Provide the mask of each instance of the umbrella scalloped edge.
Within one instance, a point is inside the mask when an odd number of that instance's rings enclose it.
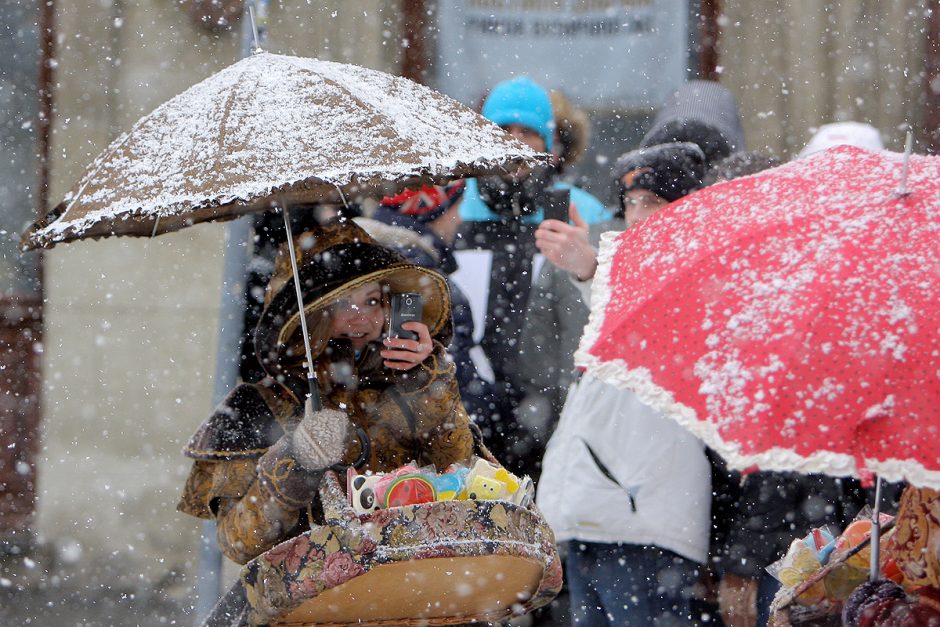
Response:
[[[333,180],[316,177],[291,184],[276,185],[272,182],[255,188],[200,199],[180,198],[159,207],[146,208],[140,205],[129,205],[121,212],[115,213],[113,209],[103,209],[91,212],[77,219],[59,220],[76,197],[70,192],[52,212],[25,231],[21,243],[22,249],[51,248],[57,244],[79,239],[121,235],[148,237],[178,230],[196,223],[208,221],[232,219],[257,211],[264,206],[276,207],[281,196],[291,202],[321,202],[346,203],[346,196],[381,194],[407,187],[416,188],[429,183],[437,184],[468,176],[495,175],[504,173],[515,164],[547,161],[547,155],[538,154],[534,157],[520,154],[508,156],[504,161],[481,159],[468,163],[458,161],[449,167],[427,165],[394,172],[367,172],[338,176]],[[152,232],[140,227],[136,231],[126,226],[148,220],[156,220]],[[356,190],[341,191],[341,184],[354,186]],[[176,215],[181,209],[192,209],[188,215]]]
[[[677,422],[721,455],[732,469],[742,470],[793,471],[804,473],[821,473],[833,476],[851,476],[864,479],[853,457],[845,454],[823,451],[804,456],[786,448],[775,448],[752,454],[742,453],[738,442],[725,442],[715,424],[699,418],[694,409],[676,400],[671,392],[655,383],[651,372],[646,368],[631,368],[622,359],[603,361],[589,351],[599,338],[604,316],[611,297],[610,280],[612,263],[621,233],[609,232],[602,235],[597,269],[591,288],[591,314],[575,356],[575,363],[596,378],[616,387],[633,391],[642,402]],[[931,470],[912,459],[864,459],[866,473],[874,473],[888,481],[906,481],[916,486],[940,489],[940,471]]]

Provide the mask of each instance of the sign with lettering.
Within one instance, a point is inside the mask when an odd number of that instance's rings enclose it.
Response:
[[[592,108],[655,107],[685,79],[689,60],[689,0],[439,0],[437,88],[470,106],[477,105],[485,92],[498,82],[519,75],[527,75],[549,88],[559,88],[580,105]]]

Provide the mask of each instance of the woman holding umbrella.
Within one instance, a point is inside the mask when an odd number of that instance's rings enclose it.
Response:
[[[217,519],[220,548],[233,561],[244,563],[318,521],[314,498],[324,471],[337,463],[351,464],[358,459],[362,468],[388,472],[413,460],[443,469],[451,463],[468,461],[474,447],[468,419],[460,399],[452,361],[445,353],[450,331],[449,295],[444,278],[434,272],[406,262],[396,253],[377,245],[358,226],[336,224],[296,237],[296,250],[315,369],[324,408],[315,412],[305,398],[307,382],[300,319],[286,246],[279,254],[255,336],[255,349],[269,376],[258,383],[237,386],[197,432],[183,452],[195,461],[178,509],[194,516]],[[424,302],[422,323],[405,323],[420,336],[417,341],[381,337],[386,323],[388,294],[404,292],[420,293]]]

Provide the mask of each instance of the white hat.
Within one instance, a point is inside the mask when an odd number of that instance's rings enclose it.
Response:
[[[874,151],[884,150],[884,146],[879,131],[870,124],[855,122],[838,122],[821,126],[808,143],[800,152],[796,158],[802,158],[835,146],[844,145],[849,145]]]

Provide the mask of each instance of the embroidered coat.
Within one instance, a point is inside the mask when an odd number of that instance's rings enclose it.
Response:
[[[413,460],[442,469],[451,463],[469,461],[473,446],[468,417],[461,402],[452,362],[446,351],[451,332],[449,292],[444,278],[435,272],[407,263],[399,254],[378,245],[360,228],[347,223],[297,235],[298,262],[307,320],[349,292],[369,282],[378,282],[391,292],[420,292],[424,302],[423,320],[428,326],[435,346],[431,355],[415,369],[404,372],[384,368],[378,342],[370,344],[356,356],[348,341],[329,339],[329,329],[309,329],[323,407],[344,410],[352,424],[366,433],[371,451],[360,470],[389,471]],[[322,516],[315,496],[323,473],[301,467],[292,456],[290,433],[302,418],[307,382],[299,315],[286,247],[278,257],[255,336],[255,351],[269,376],[255,384],[242,384],[232,390],[188,443],[183,454],[195,460],[177,509],[190,515],[218,521],[218,541],[225,556],[243,564],[275,545],[306,530]],[[360,456],[363,444],[352,428],[343,463],[350,464]]]

